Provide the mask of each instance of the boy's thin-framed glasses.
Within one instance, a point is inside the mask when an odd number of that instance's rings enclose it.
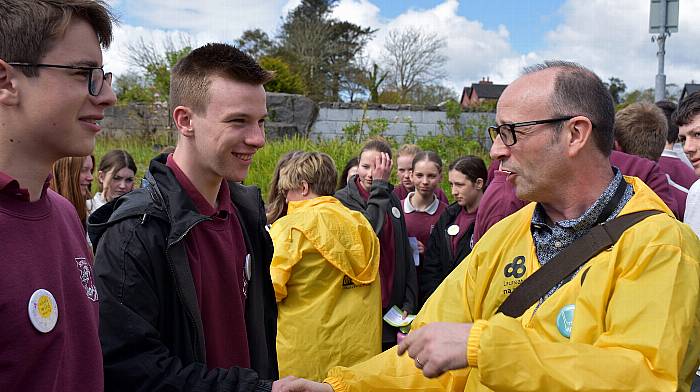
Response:
[[[88,91],[91,96],[98,96],[101,92],[105,81],[111,84],[112,72],[105,73],[103,67],[79,66],[69,65],[47,64],[37,63],[39,64],[15,62],[11,62],[6,64],[13,66],[32,67],[41,67],[65,69],[82,70],[87,72],[88,86]]]

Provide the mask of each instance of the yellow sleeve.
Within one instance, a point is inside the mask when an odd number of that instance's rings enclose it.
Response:
[[[399,357],[394,347],[364,362],[349,368],[339,367],[331,369],[325,382],[331,385],[336,392],[348,391],[391,390],[424,391],[464,391],[467,378],[471,369],[462,369],[448,372],[437,378],[431,379],[424,377],[421,371],[415,367],[414,361],[406,354]],[[428,300],[415,319],[412,324],[412,329],[417,329],[429,323],[438,321],[472,323],[471,304],[467,302],[466,288],[473,285],[472,275],[473,271],[467,271],[470,258],[468,257],[448,276]]]
[[[608,282],[600,275],[593,277],[589,274],[584,284],[599,285],[601,289],[612,282],[613,288],[606,305],[607,311],[599,316],[605,328],[597,334],[578,336],[573,329],[570,342],[556,341],[531,328],[524,328],[520,320],[497,314],[483,324],[479,341],[478,364],[480,375],[480,383],[494,390],[545,391],[595,390],[606,391],[665,391],[688,390],[688,379],[679,381],[679,374],[694,374],[700,352],[698,344],[698,295],[700,275],[697,240],[687,239],[681,243],[687,249],[661,243],[648,246],[637,246],[642,252],[636,251],[634,245],[618,249],[618,257],[626,257],[629,261],[618,274],[608,276]]]
[[[270,270],[272,282],[275,293],[276,301],[280,302],[287,297],[287,292],[286,285],[291,277],[291,270],[301,259],[302,252],[300,248],[303,246],[304,240],[302,233],[288,226],[280,225],[273,225],[270,232],[274,247],[273,257],[270,266]]]

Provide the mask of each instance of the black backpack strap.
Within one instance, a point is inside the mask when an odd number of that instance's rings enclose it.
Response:
[[[663,212],[656,210],[646,210],[620,216],[610,221],[594,226],[589,233],[581,237],[563,250],[519,285],[506,299],[500,306],[497,311],[511,317],[517,318],[542,297],[553,287],[573,273],[582,265],[600,252],[613,246],[618,240],[624,231],[630,227],[648,217]]]

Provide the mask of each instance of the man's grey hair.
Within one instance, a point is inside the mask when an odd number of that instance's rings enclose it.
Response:
[[[608,90],[600,78],[593,72],[577,63],[559,60],[552,60],[526,67],[522,71],[523,76],[551,69],[557,70],[555,83],[550,101],[554,117],[578,115],[587,117],[593,124],[593,136],[595,144],[604,155],[608,156],[613,148],[614,138],[614,132],[613,128],[615,112],[612,98]],[[562,129],[559,124],[557,130]]]

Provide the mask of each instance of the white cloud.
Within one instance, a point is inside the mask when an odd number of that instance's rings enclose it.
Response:
[[[379,15],[379,9],[368,0],[341,0],[334,13],[334,17],[377,29],[374,38],[367,46],[368,55],[375,61],[379,61],[386,37],[390,31],[413,27],[429,33],[434,33],[444,38],[446,42],[445,54],[447,58],[445,69],[448,76],[444,82],[459,95],[464,87],[486,76],[497,82],[511,80],[516,73],[511,72],[512,67],[500,65],[503,58],[517,58],[509,42],[509,32],[504,25],[495,30],[486,29],[481,22],[470,20],[457,14],[459,4],[458,0],[447,0],[433,8],[425,9],[410,8],[392,20],[382,20]]]
[[[594,70],[604,79],[614,76],[620,78],[626,82],[628,89],[653,87],[657,68],[657,44],[650,41],[652,35],[648,33],[649,13],[649,2],[634,0],[568,0],[559,10],[564,16],[564,21],[552,31],[548,33],[546,39],[548,46],[538,54],[540,58],[557,58],[576,61]],[[699,59],[696,43],[700,41],[700,27],[693,18],[700,14],[700,2],[683,1],[680,6],[679,32],[671,36],[666,42],[665,73],[667,77],[667,82],[682,85],[693,78],[700,81]]]
[[[383,18],[377,5],[370,0],[340,0],[333,12],[333,17],[378,30],[367,46],[368,55],[378,62],[388,31],[412,26],[446,38],[447,76],[445,83],[459,94],[462,88],[487,76],[496,83],[509,83],[518,76],[522,67],[547,59],[556,58],[576,61],[594,70],[604,79],[614,76],[623,79],[630,89],[653,87],[657,70],[656,47],[648,33],[649,2],[639,0],[565,0],[559,10],[563,22],[546,34],[544,47],[529,53],[519,53],[512,49],[508,27],[503,24],[494,29],[487,28],[479,21],[458,15],[459,0],[448,0],[428,9],[409,8],[393,19]],[[212,41],[234,41],[245,29],[260,28],[272,36],[276,34],[283,17],[302,0],[198,0],[195,8],[190,0],[109,0],[132,24],[148,22],[149,26],[141,27],[125,24],[116,28],[114,46],[105,55],[106,65],[118,75],[127,70],[125,46],[141,37],[158,42],[166,36],[185,32],[191,35],[196,45]],[[697,48],[700,37],[700,25],[693,18],[700,14],[700,1],[683,1],[680,5],[680,29],[666,41],[666,66],[667,82],[681,85],[693,79],[700,82],[700,59]]]

